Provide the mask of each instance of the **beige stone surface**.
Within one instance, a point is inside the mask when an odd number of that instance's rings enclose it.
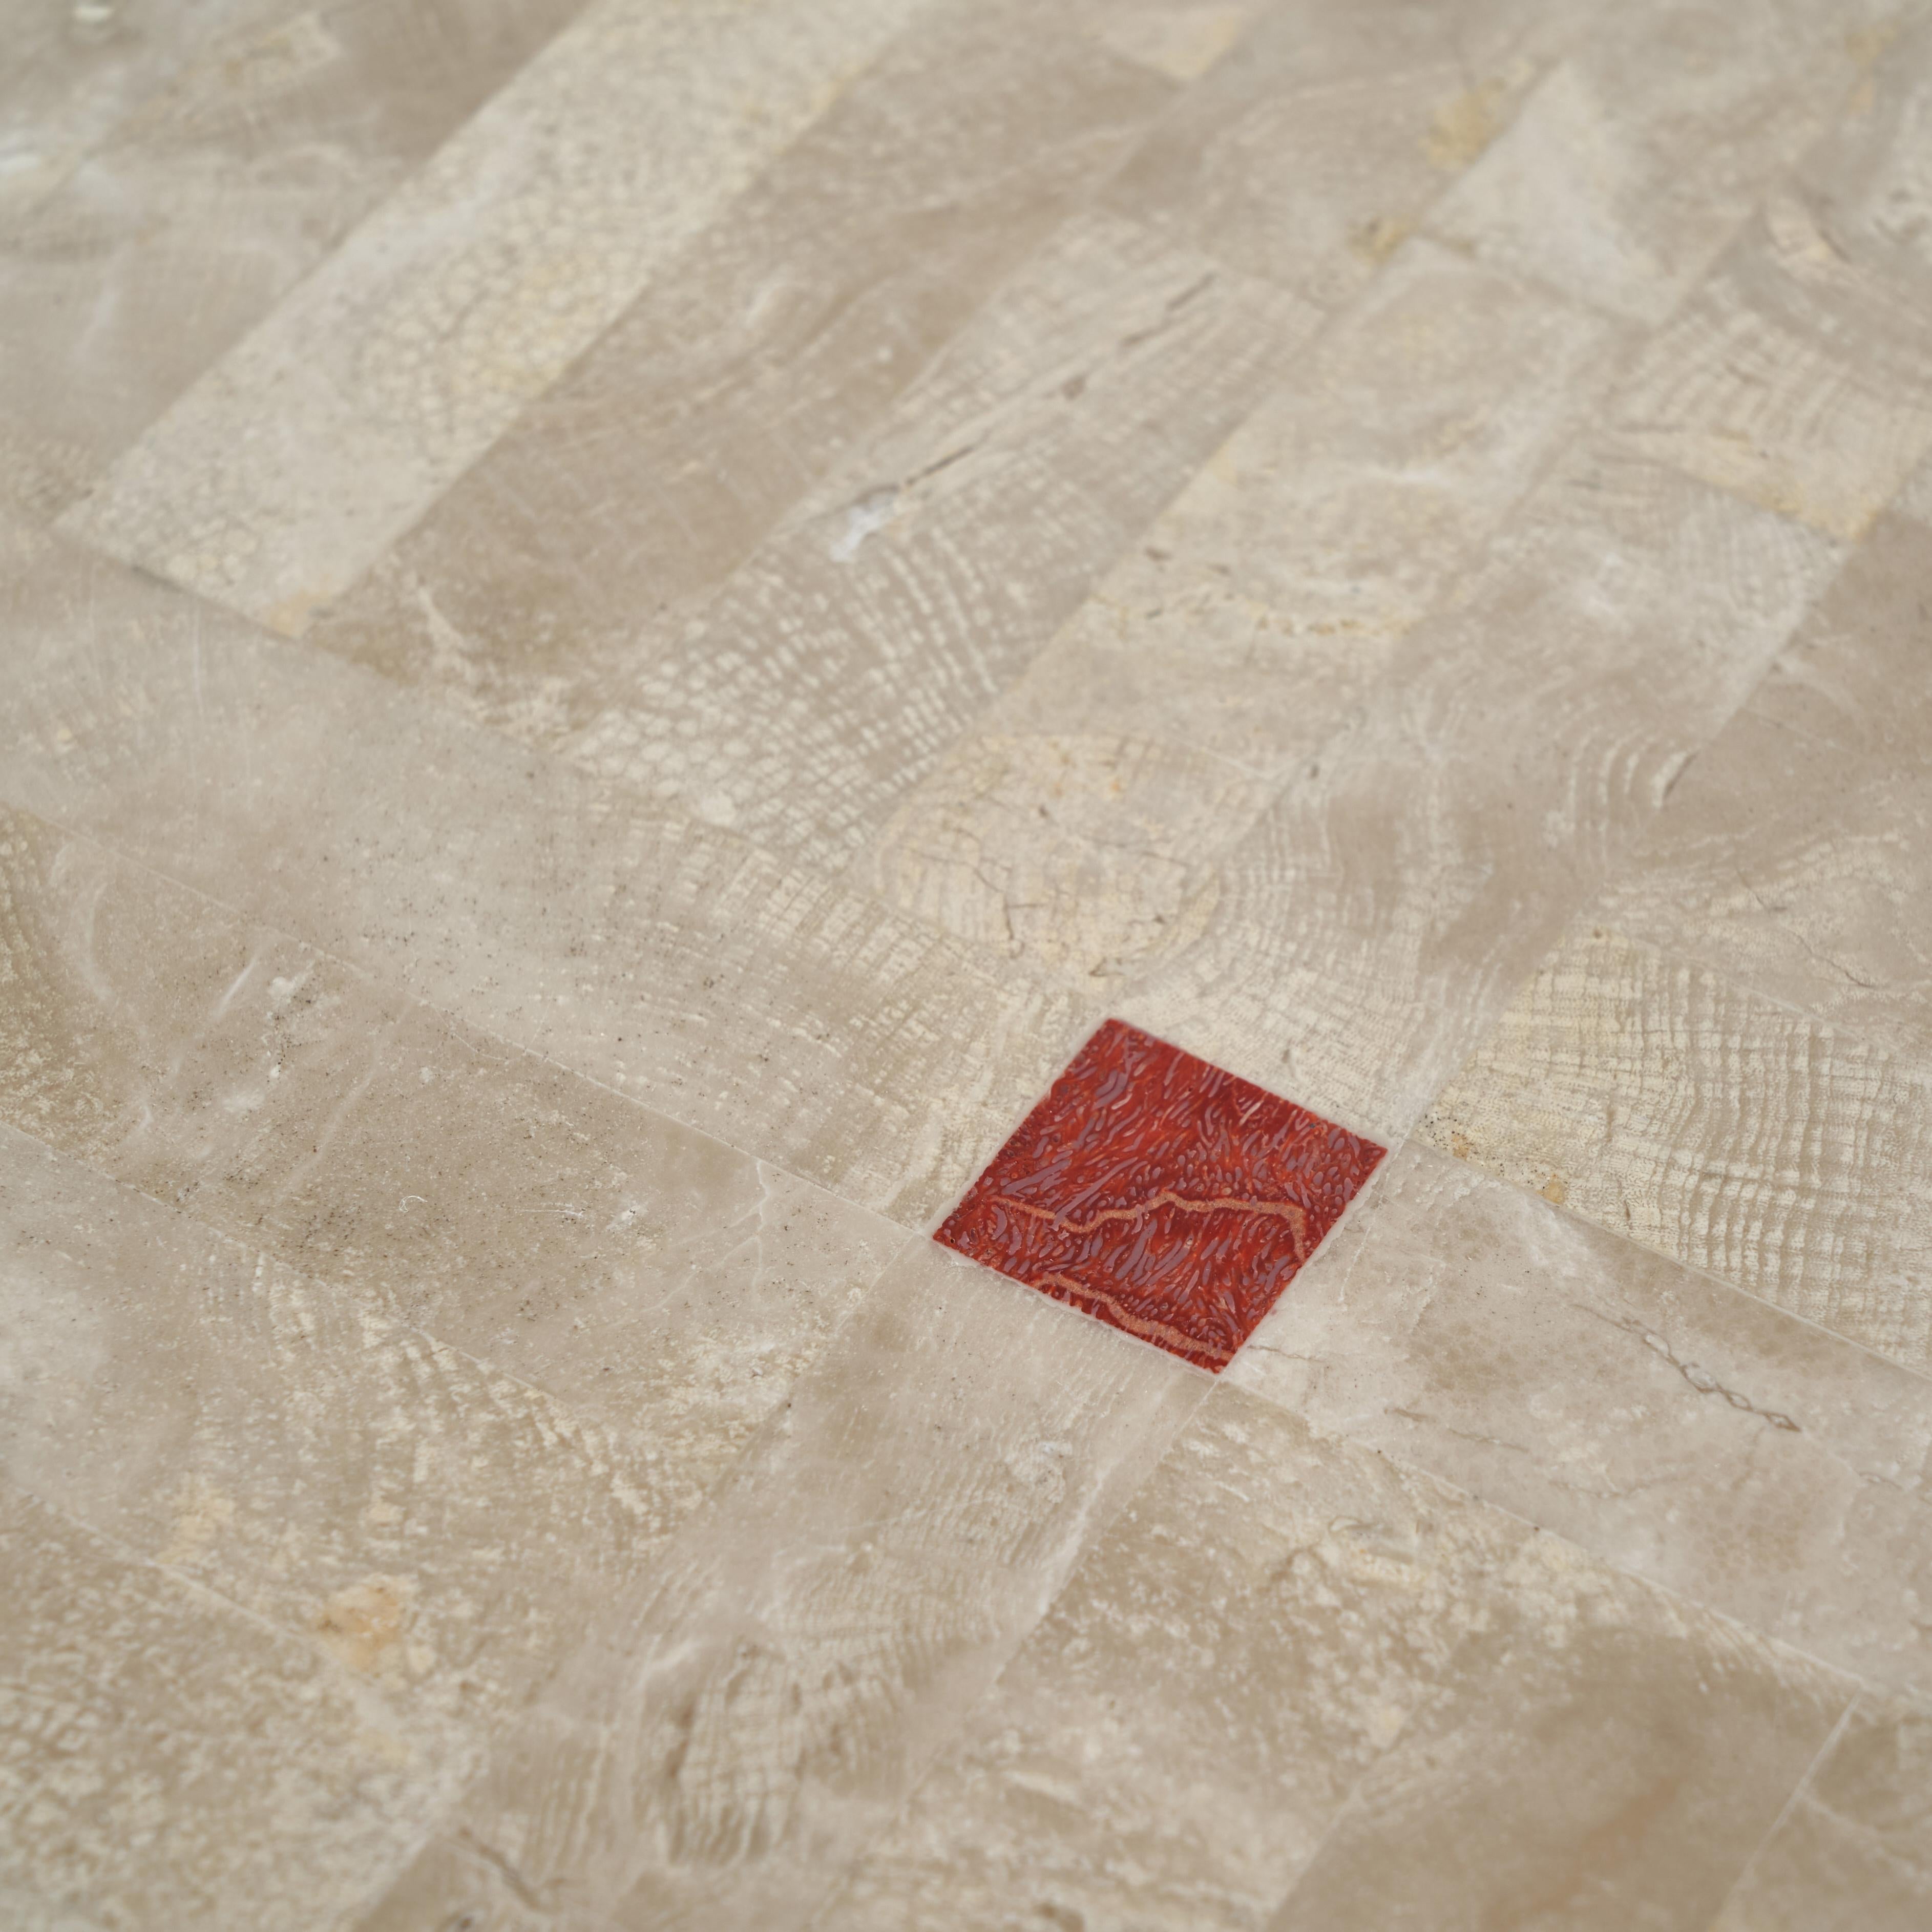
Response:
[[[1043,1622],[975,1712],[970,1732],[941,1760],[814,1925],[871,1928],[911,1925],[1262,1926],[1334,1824],[1353,1788],[1438,1682],[1465,1635],[1489,1619],[1494,1585],[1530,1528],[1365,1449],[1313,1432],[1301,1420],[1238,1390],[1218,1388],[1174,1442],[1158,1469],[1087,1556]]]
[[[1622,407],[1632,436],[1690,471],[1842,536],[1858,536],[1889,500],[1932,439],[1932,370],[1917,323],[1932,288],[1932,247],[1925,238],[1932,185],[1925,172],[1923,127],[1932,84],[1932,23],[1913,9],[1856,40],[1851,50],[1862,60],[1885,57],[1787,184],[1774,190],[1712,278],[1654,339]]]
[[[625,674],[564,749],[572,760],[707,822],[736,827],[767,848],[838,870],[883,824],[909,784],[1022,670],[1115,559],[1239,419],[1314,326],[1306,306],[1114,215],[1076,215],[997,292],[860,452],[816,486],[714,598],[625,645]]]
[[[1609,310],[1654,325],[1664,322],[1781,170],[1795,162],[1844,109],[1862,106],[1861,90],[1899,20],[1900,9],[1866,0],[1652,0],[1604,13],[1540,81],[1508,128],[1433,208],[1428,230],[1492,263],[1545,279]]]
[[[36,1932],[1918,1932],[1932,1905],[1925,1711],[1932,1691],[1932,931],[1927,918],[1932,518],[1932,7],[1916,0],[0,0],[0,1921]],[[1219,1379],[926,1239],[1096,1027],[1127,1019],[1390,1150]],[[1158,1271],[1154,1222],[1096,1236]]]
[[[1846,1706],[1849,1681],[1598,1564],[1552,1539],[1537,1538],[1510,1566],[1492,1621],[1464,1643],[1445,1684],[1359,1786],[1354,1802],[1272,1922],[1270,1932],[1430,1927],[1446,1932],[1516,1924],[1690,1931],[1710,1925],[1732,1883]]]
[[[1373,1191],[1262,1324],[1227,1377],[1320,1428],[1400,1459],[1743,1624],[1880,1682],[1932,1687],[1926,1608],[1932,1601],[1932,1554],[1918,1528],[1932,1474],[1932,1382],[1802,1322],[1425,1146],[1413,1144],[1392,1156]]]
[[[649,1454],[654,1511],[676,1513],[704,1491],[905,1237],[901,1228],[440,1012],[395,996],[351,968],[23,813],[0,811],[0,1118],[337,1288],[370,1318],[419,1325],[608,1426]]]
[[[187,1578],[339,1664],[424,1733],[424,1764],[474,1755],[580,1640],[614,1592],[636,1576],[681,1502],[649,1447],[611,1426],[584,1424],[555,1400],[244,1245],[182,1219],[10,1131],[0,1129],[0,1454],[8,1477],[178,1578]]]
[[[304,1931],[320,1923],[344,1924],[382,1884],[439,1810],[464,1763],[429,1726],[397,1714],[380,1689],[304,1639],[274,1630],[190,1582],[142,1562],[30,1495],[0,1487],[0,1853],[7,1876],[0,1900],[20,1900],[28,1926],[143,1932],[159,1922]]]
[[[127,572],[58,548],[16,584],[8,618],[22,674],[4,692],[0,794],[406,989],[411,994],[913,1226],[954,1198],[1098,1018],[1072,997],[815,872],[788,866],[734,832],[674,818],[628,790],[508,743],[327,654],[278,641]]]
[[[1923,648],[1923,605],[1932,580],[1932,549],[1922,524],[1889,514],[1876,523],[1737,716],[1685,772],[1631,864],[1612,881],[1598,915],[1609,926],[1908,1060],[1932,1048],[1927,1000],[1932,952],[1924,896],[1929,814],[1923,735],[1932,724],[1932,672]]]
[[[1713,1932],[1845,1932],[1855,1927],[1881,1932],[1904,1932],[1923,1923],[1932,1900],[1932,1710],[1922,1700],[1861,1698],[1717,1918]]]
[[[1932,1082],[1925,1068],[1604,927],[1580,928],[1526,982],[1483,1046],[1432,1106],[1424,1131],[1432,1142],[1502,1177],[1562,1198],[1573,1211],[1737,1285],[1922,1371],[1932,1364],[1932,1300],[1924,1286],[1932,1258]]]
[[[1564,460],[1490,547],[1483,564],[1391,654],[1376,694],[1221,860],[1214,914],[1202,932],[1125,980],[1114,999],[1123,1013],[1152,1030],[1382,1137],[1400,1137],[1501,1012],[1522,975],[1660,806],[1670,783],[1760,680],[1838,559],[1825,538],[1605,443],[1589,442]]]
[[[765,1432],[712,1513],[660,1559],[650,1588],[617,1610],[552,1682],[372,1928],[440,1927],[466,1904],[602,1912],[620,1925],[772,1928],[803,1924],[853,1855],[887,1824],[913,1784],[1052,1602],[1079,1552],[1148,1474],[1210,1384],[1200,1372],[926,1243],[895,1265]]]
[[[862,462],[872,436],[899,405],[923,370],[1128,148],[1174,91],[1083,32],[1085,8],[953,6],[887,49],[620,319],[308,634],[404,682],[434,685],[464,710],[523,738],[548,742],[583,726],[620,695],[635,649],[750,556],[788,510],[841,463]],[[849,493],[860,496],[885,479],[859,474]]]
[[[666,0],[598,0],[472,118],[242,345],[169,410],[67,521],[94,542],[285,632],[299,632],[316,605],[338,593],[542,392],[646,284],[917,11],[916,0],[859,0],[837,9],[730,4],[693,10]]]
[[[1112,199],[1244,268],[1266,274],[1324,308],[1339,303],[1367,283],[1450,183],[1508,125],[1526,90],[1588,16],[1565,4],[1522,6],[1513,0],[1475,0],[1449,8],[1378,0],[1339,8],[1317,0],[1279,0],[1190,91],[1109,190]]]
[[[1497,1174],[1562,1193],[1569,1210],[1725,1278],[1922,1371],[1928,1364],[1927,1079],[1922,874],[1925,690],[1922,615],[1929,565],[1922,525],[1890,515],[1878,522],[1736,717],[1689,770],[1633,859],[1519,991],[1506,1016],[1431,1108],[1428,1137]]]
[[[1618,332],[1599,319],[1420,242],[1404,250],[1314,346],[1307,381],[1277,388],[1245,421],[992,710],[900,806],[868,854],[865,870],[884,896],[956,932],[1040,962],[1103,995],[1148,955],[1169,952],[1210,920],[1220,890],[1215,862],[1373,694],[1396,642],[1479,557],[1482,545],[1574,430],[1619,346]]]
[[[34,5],[31,0],[10,0],[1,14],[10,57],[0,80],[0,113],[5,115],[5,144],[0,154],[0,211],[10,215],[45,197],[88,153],[147,98],[166,83],[225,29],[251,13],[246,4],[206,6],[169,0],[148,8],[135,30],[117,8],[97,6],[80,11]]]
[[[303,5],[297,0],[160,7],[124,0],[82,0],[75,6],[10,5],[3,28],[10,50],[22,33],[58,58],[46,76],[68,69],[65,119],[102,114],[98,134],[5,119],[0,161],[0,496],[52,517],[95,483],[128,446],[579,8],[577,0],[443,0],[412,6]],[[18,197],[44,170],[53,176],[28,208]],[[40,156],[41,168],[4,172],[26,151]]]

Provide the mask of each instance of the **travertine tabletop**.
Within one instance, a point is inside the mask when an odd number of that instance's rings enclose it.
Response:
[[[42,1932],[1920,1932],[1932,1926],[1932,2],[1864,0],[0,0],[0,1925]]]

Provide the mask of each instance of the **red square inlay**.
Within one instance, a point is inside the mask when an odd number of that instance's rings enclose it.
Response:
[[[961,1253],[1216,1372],[1246,1340],[1382,1158],[1384,1148],[1120,1021],[1109,1020],[1091,1037],[973,1186],[934,1238]]]

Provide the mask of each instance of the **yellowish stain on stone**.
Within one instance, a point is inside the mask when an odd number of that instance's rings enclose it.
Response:
[[[1507,125],[1506,106],[1518,76],[1513,74],[1492,77],[1458,93],[1439,108],[1424,138],[1424,150],[1432,165],[1446,172],[1459,172],[1480,156]]]
[[[1237,5],[1203,5],[1174,10],[1166,8],[1144,8],[1117,12],[1110,8],[1096,28],[1098,38],[1113,52],[1184,84],[1196,80],[1220,59],[1240,34],[1252,9]]]
[[[1358,226],[1350,235],[1350,246],[1358,256],[1372,263],[1378,264],[1387,260],[1414,230],[1414,221],[1408,218],[1378,215]]]
[[[380,1574],[334,1593],[327,1599],[313,1623],[315,1633],[334,1655],[350,1669],[364,1675],[374,1674],[406,1634],[412,1617],[409,1600],[414,1590],[406,1581]]]
[[[266,613],[263,620],[267,628],[280,635],[291,639],[301,638],[316,612],[330,599],[326,592],[303,592],[279,602]]]
[[[171,1502],[176,1514],[171,1538],[157,1560],[165,1566],[192,1564],[232,1521],[236,1509],[232,1497],[199,1477],[184,1483]]]

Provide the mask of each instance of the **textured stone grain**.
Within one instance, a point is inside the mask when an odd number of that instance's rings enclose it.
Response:
[[[1925,1610],[1932,1602],[1932,1551],[1921,1528],[1932,1482],[1932,1382],[1562,1210],[1541,1196],[1486,1179],[1445,1155],[1414,1144],[1392,1156],[1374,1191],[1256,1332],[1229,1376],[1318,1427],[1386,1452],[1561,1535],[1601,1559],[1842,1668],[1883,1682],[1932,1687]]]
[[[1271,1932],[1478,1932],[1494,1927],[1562,1926],[1568,1932],[1702,1932],[1852,1697],[1853,1682],[1589,1560],[1552,1539],[1538,1538],[1511,1565],[1494,1614],[1451,1660],[1442,1686],[1364,1780],[1354,1800],[1272,1924]]]
[[[782,1928],[802,1925],[853,1858],[890,1822],[908,1792],[1058,1594],[1081,1549],[1144,1478],[1209,1384],[1198,1371],[923,1243],[887,1275],[751,1452],[728,1494],[662,1559],[653,1587],[618,1610],[532,1706],[524,1724],[370,1928],[415,1932],[442,1927],[486,1876],[462,1847],[478,1845],[497,1876],[487,1896],[548,1912],[600,1911],[624,1928]]]
[[[143,436],[66,523],[92,542],[286,632],[299,632],[316,606],[346,588],[630,302],[918,11],[918,0],[862,0],[836,9],[736,1],[692,9],[668,0],[600,0],[544,50],[331,254],[325,265]]]
[[[312,1932],[350,1924],[446,1804],[466,1762],[442,1753],[436,1730],[398,1716],[380,1690],[308,1641],[271,1629],[188,1582],[137,1560],[23,1492],[0,1487],[0,1900],[24,1899],[23,1921],[35,1931],[148,1932],[158,1924],[204,1926],[223,1932]]]
[[[1054,1606],[895,1822],[814,1924],[866,1932],[915,1925],[1136,1927],[1141,1932],[1262,1927],[1344,1808],[1349,1792],[1438,1682],[1463,1635],[1486,1618],[1490,1587],[1529,1529],[1369,1451],[1317,1434],[1287,1414],[1225,1386],[1215,1390],[1110,1530],[1096,1540]]]

